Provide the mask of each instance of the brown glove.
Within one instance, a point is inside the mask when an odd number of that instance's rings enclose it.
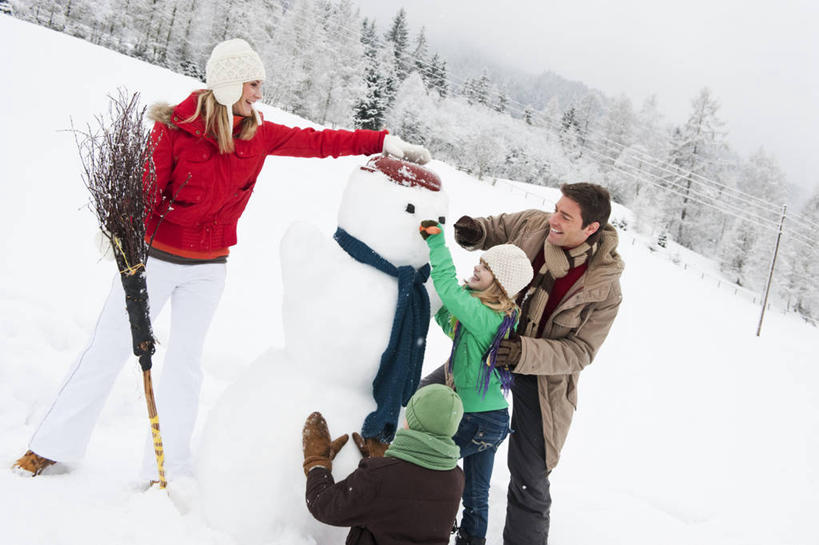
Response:
[[[422,220],[419,230],[422,237],[425,241],[430,235],[438,234],[442,232],[439,226],[437,221],[433,220]]]
[[[326,421],[320,412],[314,412],[307,417],[304,427],[302,439],[303,445],[304,460],[303,464],[305,475],[314,467],[325,467],[329,472],[332,468],[332,460],[348,440],[349,436],[345,434],[332,441],[329,432]]]
[[[466,247],[475,245],[479,242],[483,233],[481,226],[472,218],[468,216],[462,216],[454,225],[454,234],[456,242],[462,246]]]
[[[495,367],[512,369],[519,363],[522,353],[522,343],[519,335],[512,333],[509,338],[501,341],[497,350],[495,362]]]
[[[362,456],[363,458],[372,457],[383,457],[385,452],[389,446],[389,443],[382,443],[374,438],[364,438],[355,431],[353,434],[353,440]]]

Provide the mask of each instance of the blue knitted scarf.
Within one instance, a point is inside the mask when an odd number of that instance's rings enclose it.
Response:
[[[382,355],[378,371],[372,383],[373,395],[378,408],[366,417],[362,429],[362,436],[375,438],[383,443],[391,442],[396,432],[401,406],[405,406],[419,384],[430,317],[430,305],[428,293],[424,285],[430,274],[430,268],[427,264],[417,270],[410,266],[394,266],[364,243],[339,227],[334,236],[339,245],[354,259],[398,279],[398,295],[396,311],[388,344]]]

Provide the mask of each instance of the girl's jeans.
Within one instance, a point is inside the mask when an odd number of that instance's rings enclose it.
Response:
[[[508,408],[483,412],[465,413],[453,440],[461,449],[460,455],[464,460],[465,486],[463,494],[463,504],[464,508],[460,527],[468,536],[484,538],[487,532],[489,487],[496,450],[509,433],[509,419]]]

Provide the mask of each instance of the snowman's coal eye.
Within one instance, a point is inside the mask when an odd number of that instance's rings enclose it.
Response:
[[[406,212],[411,213],[409,214],[414,214],[415,210],[415,208],[414,204],[410,203],[406,205]]]
[[[444,225],[446,220],[445,216],[441,216],[438,218],[438,222],[443,225],[443,223]]]

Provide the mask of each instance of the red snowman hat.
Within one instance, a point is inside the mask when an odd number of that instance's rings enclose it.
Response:
[[[380,172],[384,174],[392,181],[400,185],[410,187],[423,187],[432,191],[440,191],[441,187],[441,179],[436,173],[416,163],[409,162],[404,160],[389,156],[377,156],[369,160],[361,169],[370,172]]]

